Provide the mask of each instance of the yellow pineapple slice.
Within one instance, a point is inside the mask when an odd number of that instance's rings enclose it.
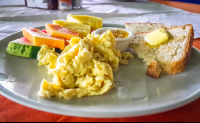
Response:
[[[92,30],[92,31],[98,29],[98,28],[102,28],[103,26],[103,22],[102,18],[92,16],[84,15],[73,15],[69,14],[67,17],[67,21],[70,22],[74,22],[90,25]]]
[[[86,38],[89,33],[90,35],[91,30],[91,26],[90,25],[80,24],[82,23],[69,22],[58,20],[54,20],[53,23],[65,28],[69,30],[70,30],[74,31],[79,32],[79,37],[84,38],[85,36]]]

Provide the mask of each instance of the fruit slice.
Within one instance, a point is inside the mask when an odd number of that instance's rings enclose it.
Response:
[[[65,44],[66,46],[70,44],[70,42],[69,44],[70,40],[65,40]]]
[[[27,38],[23,37],[21,39],[22,41],[31,43]]]
[[[42,31],[40,32],[47,33],[46,30],[47,29],[43,29],[44,30],[40,30]]]
[[[49,35],[40,31],[41,30],[35,29],[23,28],[23,36],[25,37],[32,43],[36,46],[40,46],[44,44],[50,46],[48,47],[59,48],[62,50],[64,50],[65,46],[65,40],[60,38],[56,38],[52,37]]]
[[[79,35],[79,33],[71,30],[69,30],[56,24],[47,24],[45,25],[46,29],[46,32],[52,36],[52,37],[63,38],[66,40],[71,40],[72,37],[78,37]]]
[[[7,48],[7,53],[18,56],[24,57],[37,58],[37,55],[40,49],[40,47],[36,46],[35,46],[31,43],[23,40],[23,38],[21,39],[19,39],[9,42],[9,44]]]
[[[83,24],[86,24],[91,26],[91,30],[95,30],[99,28],[102,28],[103,26],[103,22],[102,18],[92,16],[84,15],[72,15],[68,14],[67,19],[67,21],[71,22],[75,22]]]
[[[74,31],[79,32],[79,37],[84,38],[85,36],[86,38],[89,33],[90,35],[91,30],[91,26],[90,25],[80,24],[82,23],[69,22],[58,20],[54,20],[53,23],[63,27],[69,30],[70,30]]]

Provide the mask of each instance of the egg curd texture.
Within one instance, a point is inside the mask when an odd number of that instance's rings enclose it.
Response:
[[[113,49],[115,42],[115,38],[110,30],[100,35],[94,36],[94,34],[90,34],[83,39],[76,37],[72,38],[69,45],[65,47],[65,49],[59,54],[56,53],[54,48],[51,48],[45,45],[44,44],[38,54],[39,65],[45,65],[48,70],[48,74],[53,75],[53,79],[52,82],[49,82],[44,79],[41,84],[40,90],[39,90],[38,94],[40,97],[49,98],[56,96],[58,97],[62,97],[66,99],[70,99],[74,97],[80,98],[86,96],[101,95],[103,94],[112,88],[115,87],[113,75],[113,71],[117,71],[119,64],[128,64],[128,59],[133,57],[129,52],[121,53],[120,51]]]

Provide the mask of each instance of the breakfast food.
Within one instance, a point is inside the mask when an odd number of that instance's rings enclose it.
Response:
[[[40,48],[41,47],[35,46],[31,43],[28,41],[24,40],[21,38],[22,39],[17,39],[13,41],[9,42],[6,52],[13,55],[24,57],[37,58],[37,53],[39,52]]]
[[[117,30],[111,30],[112,34],[114,35],[115,39],[124,38],[128,37],[129,35],[129,33],[125,31],[120,29],[115,29]]]
[[[68,22],[75,22],[83,24],[90,25],[91,26],[91,30],[95,30],[99,28],[102,28],[103,26],[103,22],[102,18],[92,16],[84,15],[74,15],[68,14],[67,19]]]
[[[55,53],[55,49],[44,45],[42,47],[38,54],[39,65],[46,65],[50,75],[51,73],[54,77],[51,83],[45,80],[44,79],[42,83],[38,94],[40,97],[49,98],[54,97],[52,96],[62,97],[66,99],[70,99],[74,97],[80,98],[86,96],[101,95],[103,94],[112,88],[115,87],[113,75],[113,71],[117,70],[120,63],[122,64],[126,64],[128,63],[127,59],[134,57],[128,52],[121,54],[120,51],[114,49],[112,45],[116,43],[110,30],[100,35],[94,36],[94,34],[89,35],[83,39],[75,37],[72,38],[69,45],[65,47],[61,54]]]
[[[152,32],[147,34],[145,37],[145,41],[151,46],[157,46],[168,41],[169,37],[169,35],[165,29],[161,28],[162,29],[157,29],[153,31]]]
[[[145,24],[139,23],[134,24],[128,23],[125,25],[126,29],[117,28],[104,30],[100,33],[96,33],[96,29],[101,30],[103,25],[103,21],[101,18],[84,15],[68,15],[67,21],[55,20],[52,22],[55,24],[45,24],[45,30],[23,28],[23,32],[24,38],[19,39],[10,42],[7,48],[7,53],[24,57],[37,58],[39,66],[45,66],[48,70],[48,74],[53,76],[52,82],[43,79],[38,94],[38,96],[45,98],[58,97],[64,98],[68,100],[77,97],[79,98],[87,96],[101,95],[109,91],[111,88],[116,87],[114,81],[113,73],[117,70],[120,64],[128,64],[128,59],[134,58],[130,52],[125,52],[129,45],[137,55],[146,63],[147,67],[146,74],[154,78],[159,78],[160,74],[163,73],[176,74],[182,72],[185,68],[189,59],[194,35],[192,25],[174,26],[170,26],[162,24],[150,23],[152,24],[144,23]],[[60,48],[62,51],[56,53],[56,49]]]
[[[54,20],[53,23],[65,28],[69,30],[75,31],[79,33],[79,37],[83,38],[86,37],[87,37],[88,33],[89,35],[91,31],[91,26],[89,25],[79,23],[73,22],[69,22],[58,20]]]
[[[160,69],[157,61],[151,61],[148,65],[147,67],[146,74],[151,77],[158,79],[160,76],[162,70]]]
[[[58,25],[54,24],[47,24],[46,22],[45,26],[46,32],[52,36],[52,37],[63,38],[66,40],[71,40],[72,37],[78,37],[79,35],[79,33],[75,31],[69,30]]]
[[[52,37],[49,35],[40,31],[41,30],[35,29],[23,28],[22,31],[23,32],[23,36],[27,38],[34,46],[40,46],[44,44],[45,44],[51,47],[60,48],[62,51],[65,47],[65,41],[64,39]]]
[[[190,57],[191,49],[192,47],[194,34],[193,33],[193,29],[192,25],[188,24],[188,25],[179,26],[167,29],[166,30],[169,35],[170,36],[168,41],[164,43],[162,43],[156,46],[152,46],[148,44],[145,40],[146,35],[147,35],[151,32],[143,32],[135,34],[134,38],[133,38],[131,43],[130,46],[133,50],[138,56],[140,58],[145,62],[148,67],[146,74],[154,78],[158,78],[159,71],[163,72],[161,73],[176,74],[184,71],[187,65],[188,61]],[[132,27],[126,27],[130,29]]]
[[[125,26],[125,28],[131,31],[136,34],[136,33],[149,32],[153,31],[160,28],[172,28],[176,26],[167,25],[160,23],[126,23]]]
[[[107,31],[110,32],[111,35],[112,33],[113,37],[112,37],[115,42],[116,43],[111,46],[115,48],[113,49],[120,50],[122,52],[126,52],[129,47],[129,45],[131,41],[134,34],[130,31],[122,28],[112,27],[103,27],[105,28],[101,28],[94,31],[92,32],[96,35],[101,34]],[[108,31],[109,30],[111,31]]]

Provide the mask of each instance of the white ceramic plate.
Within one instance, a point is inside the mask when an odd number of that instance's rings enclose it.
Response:
[[[16,102],[29,107],[40,110],[53,113],[65,115],[85,117],[99,117],[103,118],[114,117],[123,117],[138,116],[152,114],[166,111],[182,106],[191,102],[200,97],[200,52],[193,47],[192,50],[192,55],[186,70],[183,73],[175,75],[168,75],[166,74],[162,75],[160,79],[153,79],[145,75],[145,71],[146,69],[143,62],[136,57],[129,61],[129,65],[120,65],[119,69],[114,73],[115,81],[117,88],[112,89],[103,95],[100,96],[86,97],[80,99],[76,98],[69,100],[62,99],[60,98],[44,99],[37,96],[37,93],[39,90],[42,79],[44,78],[51,81],[52,77],[47,74],[47,69],[42,66],[37,66],[38,62],[36,59],[24,58],[11,55],[5,53],[9,41],[22,37],[22,32],[20,31],[9,36],[0,41],[0,94]],[[120,27],[124,28],[124,26],[122,25],[104,24],[105,28],[107,26]],[[45,27],[43,26],[37,28],[42,29]]]

